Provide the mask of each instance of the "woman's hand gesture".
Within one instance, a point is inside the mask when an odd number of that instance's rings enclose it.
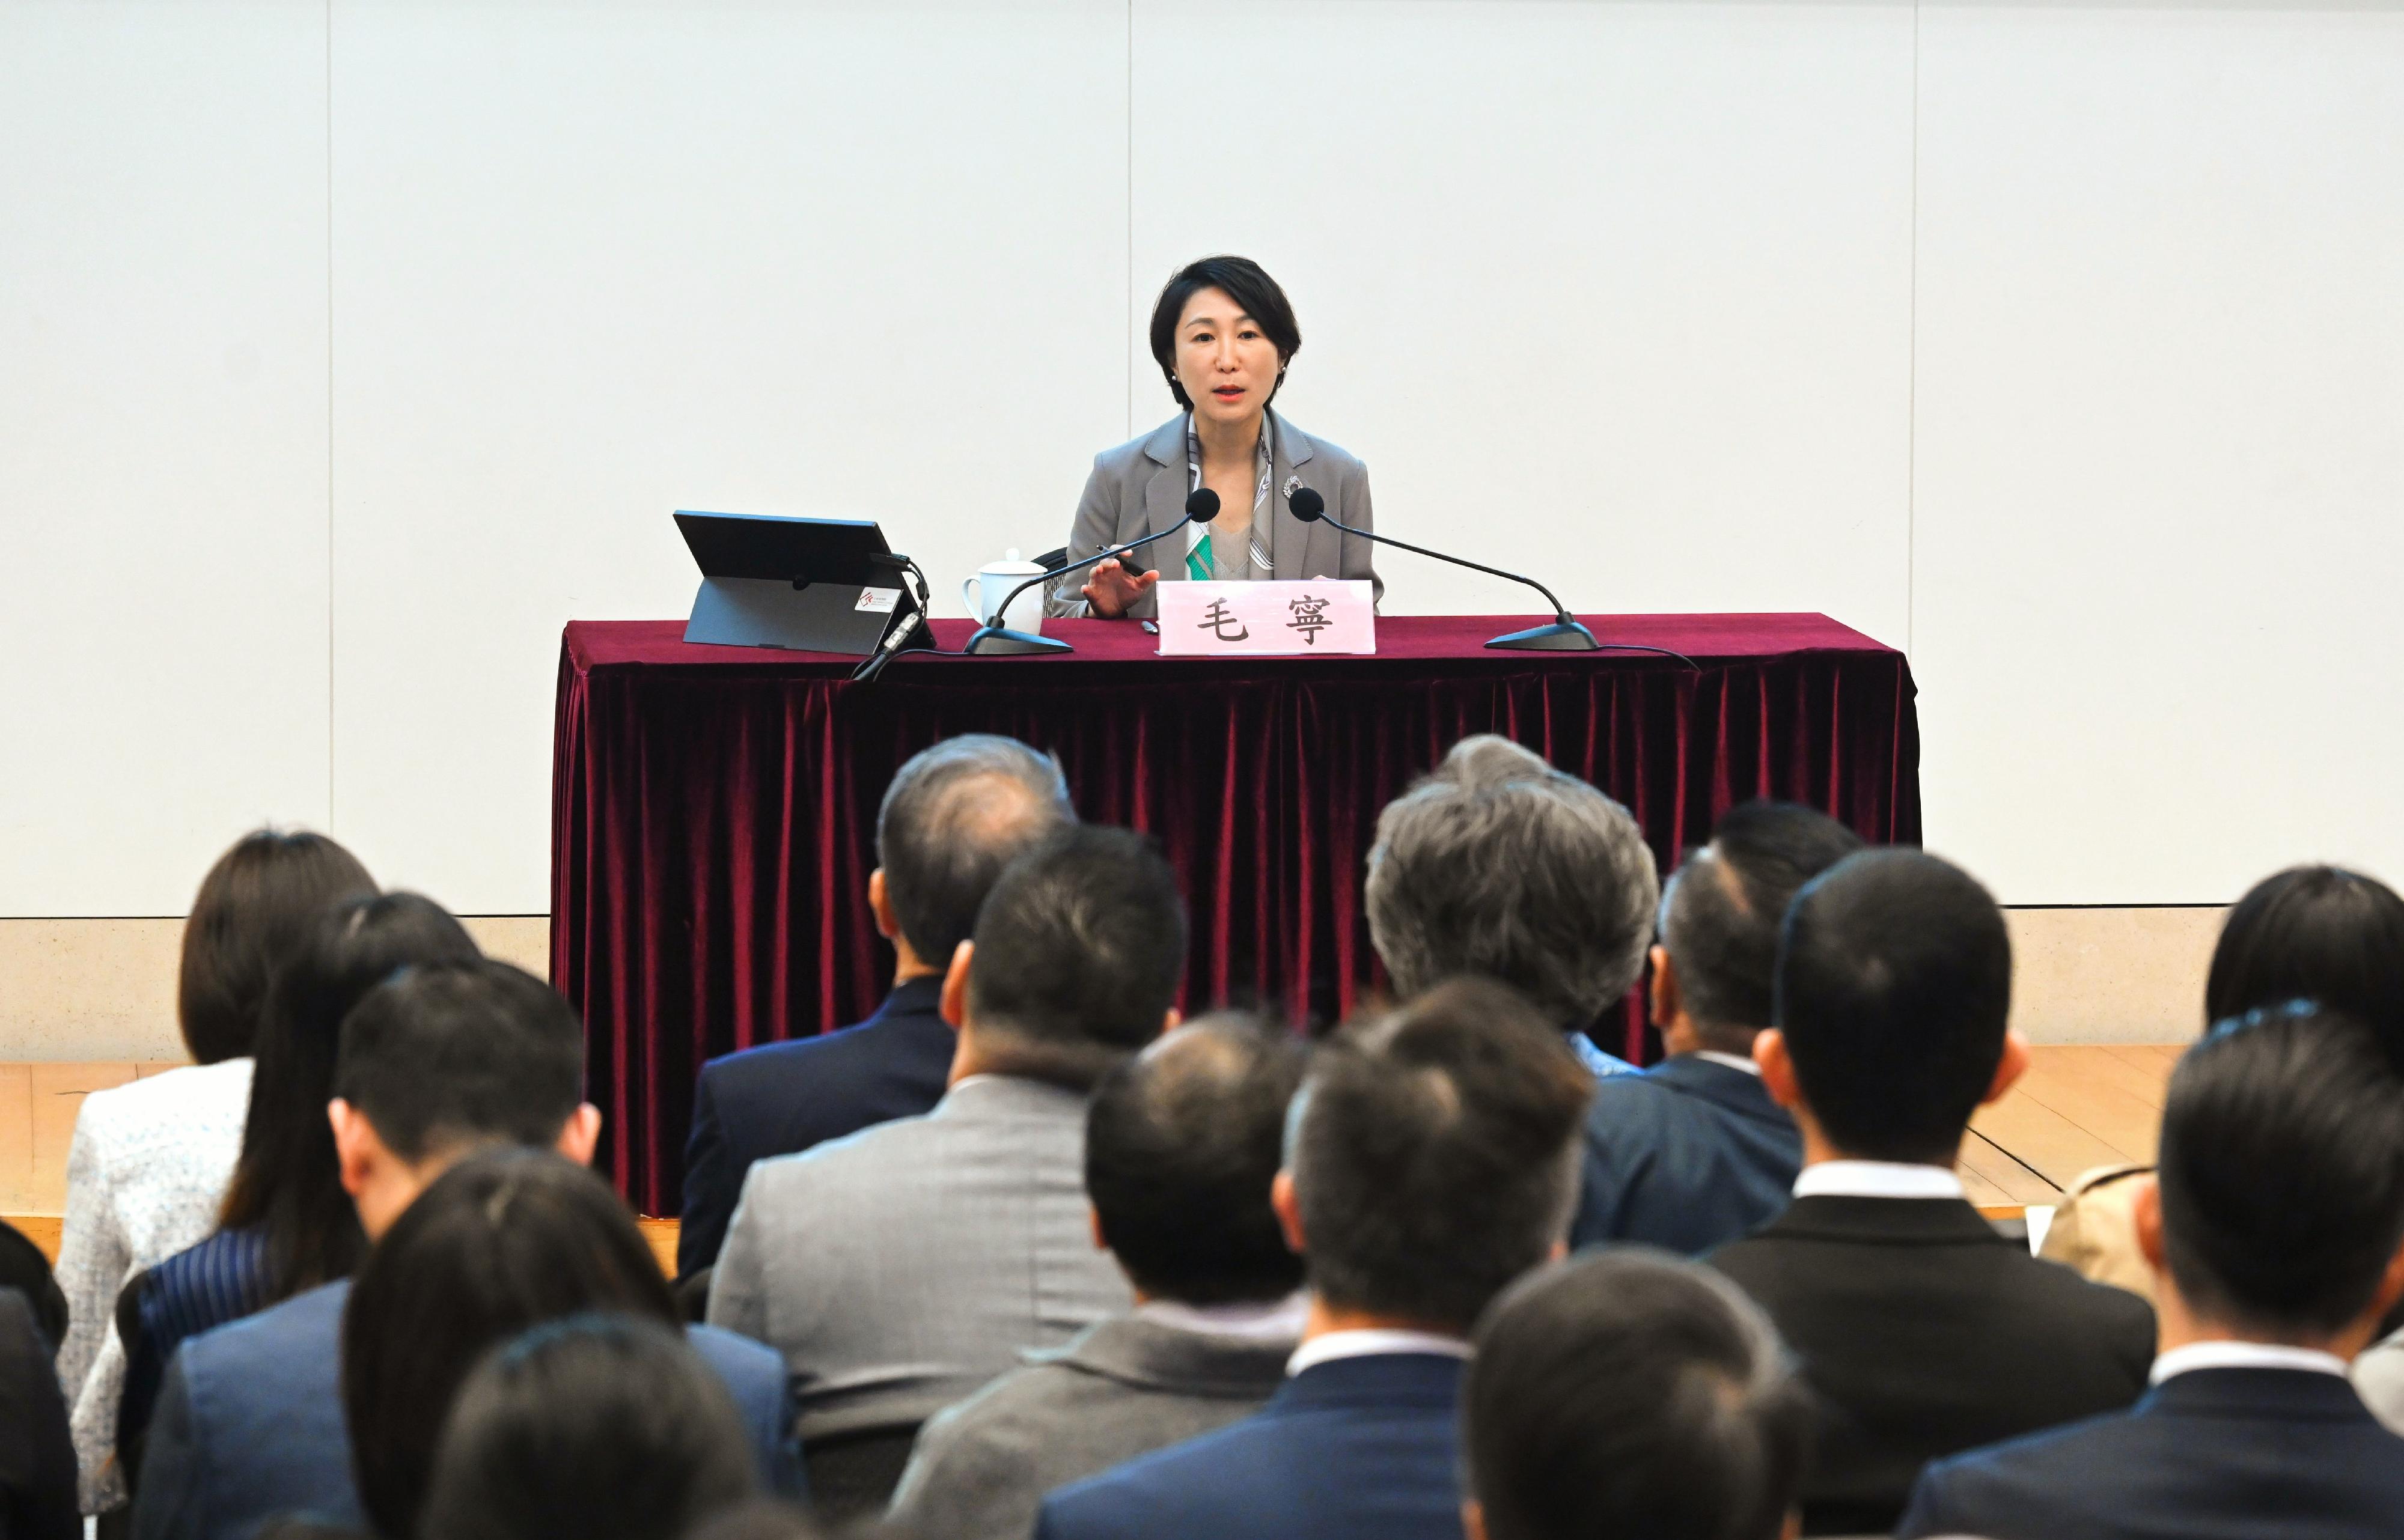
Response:
[[[1080,592],[1091,606],[1094,615],[1104,617],[1123,617],[1133,604],[1153,589],[1160,578],[1157,570],[1132,575],[1117,557],[1097,563]]]

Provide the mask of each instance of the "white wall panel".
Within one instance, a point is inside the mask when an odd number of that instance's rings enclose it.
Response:
[[[1907,610],[1912,9],[1907,5],[1555,4],[1473,0],[1184,6],[1136,0],[1132,100],[1134,432],[1175,409],[1148,354],[1143,326],[1160,283],[1181,262],[1214,249],[1254,255],[1294,298],[1306,340],[1279,408],[1368,462],[1380,532],[1548,572],[1570,607],[1581,611],[1819,610],[1900,645]],[[1389,613],[1519,612],[1541,601],[1495,580],[1386,551]]]
[[[326,58],[323,6],[310,3],[91,5],[15,0],[0,8],[0,915],[180,914],[211,859],[246,827],[268,818],[322,825],[328,816]]]
[[[2397,599],[2404,561],[2404,14],[2393,7],[2015,7],[1930,5],[1922,21],[1914,668],[1921,682],[1927,834],[2019,902],[2221,902],[2273,868],[2305,858],[2341,859],[2404,879],[2397,768],[2404,758],[2404,608]]]
[[[1120,437],[1125,413],[1126,14],[1122,4],[693,5],[623,2],[552,6],[337,4],[334,13],[336,810],[342,832],[384,868],[465,910],[545,912],[552,697],[560,625],[571,618],[682,616],[698,579],[667,516],[675,508],[878,517],[925,564],[957,613],[957,577],[1009,545],[1043,549],[1062,538],[1093,449]]]

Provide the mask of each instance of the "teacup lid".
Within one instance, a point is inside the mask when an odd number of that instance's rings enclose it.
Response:
[[[1044,570],[1040,564],[1023,560],[1019,548],[1009,548],[1001,560],[988,562],[980,571],[985,573],[1034,575]]]

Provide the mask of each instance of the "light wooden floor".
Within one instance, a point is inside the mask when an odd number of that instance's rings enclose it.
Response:
[[[2163,1089],[2182,1046],[2052,1047],[2034,1047],[2032,1069],[2008,1097],[1977,1116],[1960,1167],[1972,1201],[1993,1214],[2017,1214],[2027,1205],[2050,1203],[2082,1172],[2096,1166],[2154,1159]],[[0,1063],[0,1214],[54,1255],[64,1196],[66,1155],[77,1111],[85,1094],[174,1067],[169,1064],[89,1063]],[[644,1220],[644,1228],[656,1251],[671,1265],[677,1228],[674,1220]]]

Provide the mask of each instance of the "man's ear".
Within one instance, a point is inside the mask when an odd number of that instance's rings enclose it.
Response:
[[[1796,1075],[1782,1030],[1771,1028],[1758,1033],[1754,1040],[1753,1057],[1761,1073],[1765,1089],[1778,1105],[1791,1112],[1801,1106],[1803,1101]]]
[[[1105,1237],[1100,1216],[1097,1209],[1089,1204],[1088,1211],[1090,1236],[1095,1250],[1107,1253],[1110,1248]]]
[[[342,1098],[334,1098],[327,1107],[335,1144],[341,1182],[346,1193],[355,1199],[362,1192],[376,1163],[387,1157],[381,1141],[364,1115]]]
[[[2154,1174],[2148,1173],[2136,1179],[2138,1184],[2132,1195],[2131,1216],[2135,1241],[2145,1263],[2159,1274],[2167,1270],[2159,1182]]]
[[[894,918],[888,896],[885,874],[881,867],[872,871],[868,881],[867,896],[874,924],[880,936],[890,941],[898,936],[898,924]]]
[[[1650,950],[1651,982],[1649,992],[1650,1021],[1656,1028],[1667,1029],[1676,1019],[1682,1008],[1679,987],[1669,953],[1664,946],[1656,943]]]
[[[2030,1047],[2026,1037],[2017,1030],[2007,1030],[2003,1051],[1991,1085],[1981,1099],[1981,1104],[1991,1104],[2001,1100],[2027,1070],[2031,1061]]]
[[[1306,1255],[1307,1244],[1302,1224],[1294,1185],[1290,1170],[1280,1169],[1274,1178],[1272,1187],[1272,1205],[1288,1249],[1298,1256]]]
[[[2404,1246],[2390,1259],[2369,1313],[2374,1323],[2383,1320],[2395,1307],[2399,1298],[2404,1298]]]
[[[1465,1540],[1488,1540],[1487,1530],[1481,1505],[1475,1498],[1463,1499],[1461,1508],[1461,1516]]]
[[[1160,1035],[1164,1036],[1177,1030],[1184,1020],[1181,1009],[1171,1007],[1165,1015]]]
[[[973,942],[963,940],[956,949],[943,979],[939,1000],[939,1011],[943,1020],[956,1031],[964,1023]]]
[[[554,1146],[558,1153],[580,1165],[591,1166],[602,1123],[602,1114],[596,1105],[587,1103],[580,1104],[563,1126]]]

